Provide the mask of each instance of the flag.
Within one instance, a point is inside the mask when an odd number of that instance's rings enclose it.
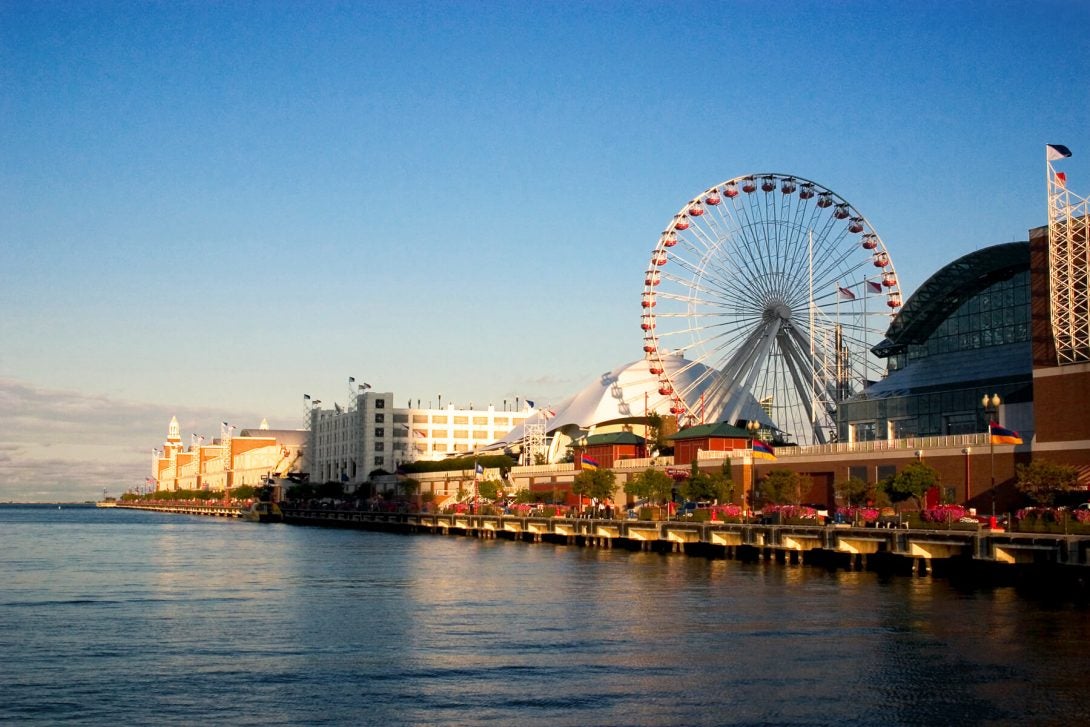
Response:
[[[759,440],[755,439],[753,441],[753,457],[755,458],[775,461],[776,457],[772,448],[767,444]]]
[[[372,388],[370,384],[368,383],[364,383],[361,385],[361,389],[364,390],[370,389]]]
[[[998,423],[992,422],[989,426],[991,444],[1022,444],[1023,441],[1018,432],[1001,427]]]
[[[415,437],[426,438],[428,433],[424,430],[415,429],[417,430],[413,430]]]
[[[475,463],[475,481],[481,478],[484,472],[484,467],[479,463]]]
[[[547,418],[550,418],[556,416],[556,409],[548,408],[542,411],[543,415]]]
[[[1066,187],[1066,174],[1063,172],[1056,172],[1055,176],[1057,183],[1061,186]]]
[[[585,470],[597,470],[600,466],[599,462],[594,458],[584,454],[581,457],[581,468]]]
[[[1065,146],[1057,144],[1046,144],[1046,156],[1047,160],[1052,161],[1073,156],[1072,152]]]
[[[881,293],[883,289],[881,283],[874,281],[866,281],[868,289],[873,293]]]
[[[856,295],[852,291],[846,288],[838,286],[838,291],[839,295],[842,299],[849,300],[856,300]]]
[[[355,378],[351,376],[348,379],[349,384],[353,383],[355,382]]]
[[[535,404],[534,401],[527,399],[526,401],[528,406],[532,409],[533,408],[535,408]]]

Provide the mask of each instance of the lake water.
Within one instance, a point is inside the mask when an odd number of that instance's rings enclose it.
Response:
[[[960,588],[944,580],[634,552],[425,535],[408,536],[105,509],[0,506],[0,723],[187,724],[215,721],[234,724],[679,725],[776,724],[1074,724],[1090,720],[1090,620],[1085,605],[1008,588]]]

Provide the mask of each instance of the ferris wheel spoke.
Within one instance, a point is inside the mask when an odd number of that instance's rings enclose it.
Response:
[[[816,406],[818,402],[824,403],[825,397],[821,397],[821,388],[816,386],[818,382],[807,350],[804,354],[802,347],[806,343],[799,335],[797,331],[791,331],[789,339],[784,346],[786,367],[790,375],[791,382],[799,397],[800,411],[804,413],[810,435],[819,443],[823,443],[825,439],[823,426],[829,413],[823,405],[821,417]]]
[[[724,240],[729,240],[730,236],[721,236],[714,240],[712,234],[703,229],[699,229],[698,234],[706,249],[710,254],[704,258],[705,264],[699,267],[702,272],[710,266],[719,275],[729,278],[729,271],[718,263],[718,258],[713,254],[721,249]],[[766,280],[767,276],[755,262],[753,258],[741,249],[736,249],[730,254],[725,256],[726,260],[741,267],[739,271],[745,274],[749,279],[760,282]]]

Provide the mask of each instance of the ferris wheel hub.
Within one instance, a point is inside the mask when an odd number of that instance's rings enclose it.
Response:
[[[786,302],[778,300],[770,303],[765,306],[762,315],[763,322],[768,323],[779,321],[789,321],[792,316],[792,309]]]

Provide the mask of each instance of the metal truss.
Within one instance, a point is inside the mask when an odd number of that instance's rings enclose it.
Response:
[[[1050,160],[1047,165],[1049,235],[1049,274],[1051,327],[1059,365],[1090,362],[1090,213],[1090,206],[1087,199],[1074,194],[1067,187],[1067,182],[1063,173],[1057,173]]]

